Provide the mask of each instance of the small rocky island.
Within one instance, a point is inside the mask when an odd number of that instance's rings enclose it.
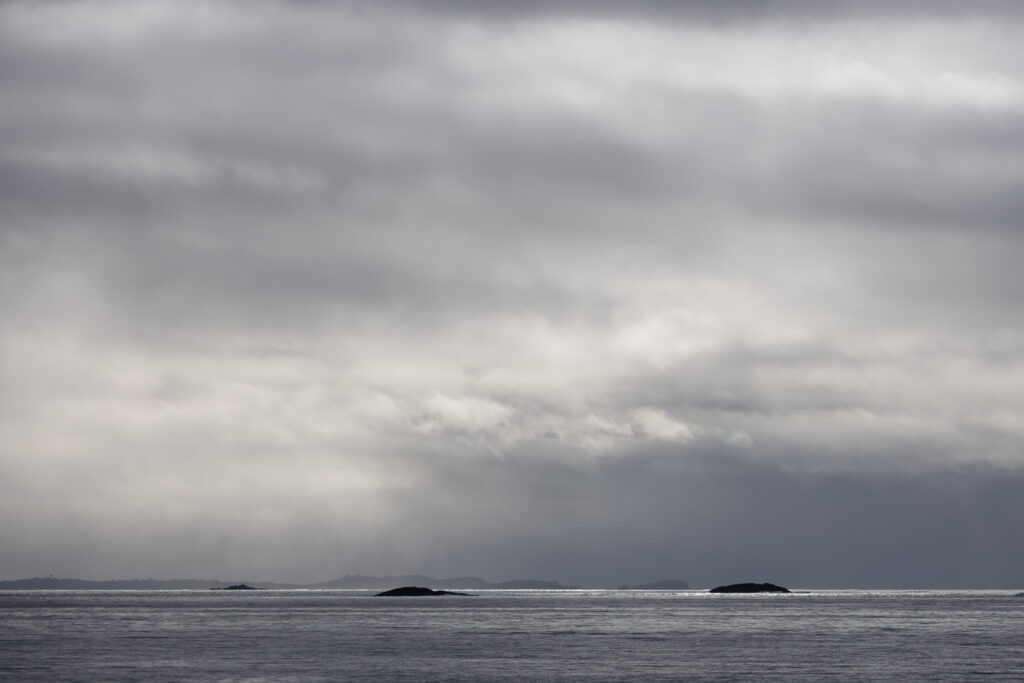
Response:
[[[376,597],[409,597],[432,596],[454,595],[463,596],[469,596],[472,594],[441,590],[433,590],[429,588],[413,586],[406,586],[389,590],[376,594]]]
[[[260,588],[254,587],[243,583],[241,584],[237,584],[224,587],[216,587],[210,589],[212,590],[227,590],[231,591],[244,590],[261,590]]]
[[[740,583],[720,586],[710,589],[710,593],[763,593],[767,592],[780,593],[790,593],[789,589],[770,583]]]

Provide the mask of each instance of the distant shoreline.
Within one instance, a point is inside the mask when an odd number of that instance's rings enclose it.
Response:
[[[332,581],[305,584],[247,581],[226,581],[202,579],[148,579],[92,580],[71,578],[37,577],[12,580],[0,580],[0,591],[40,590],[117,591],[203,590],[220,589],[243,583],[263,590],[362,590],[373,591],[386,590],[399,585],[429,585],[434,589],[503,590],[604,590],[671,591],[708,592],[707,588],[692,587],[687,589],[658,587],[668,581],[631,586],[605,587],[566,585],[553,581],[526,579],[492,582],[476,577],[438,579],[417,575],[375,577],[358,575],[349,575]],[[793,588],[791,593],[804,594],[820,591],[961,591],[1012,592],[1014,596],[1024,597],[1019,586],[997,587],[948,587],[879,587],[857,588],[841,587]]]
[[[520,579],[498,582],[493,582],[477,577],[463,577],[438,579],[421,575],[381,576],[348,575],[331,581],[304,584],[292,583],[205,579],[148,579],[92,580],[72,578],[38,577],[0,581],[0,590],[205,590],[243,583],[262,589],[330,589],[375,590],[391,588],[397,585],[428,585],[435,588],[492,589],[570,589],[578,586],[567,586],[552,580]]]

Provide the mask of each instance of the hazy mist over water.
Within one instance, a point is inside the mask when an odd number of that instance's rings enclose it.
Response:
[[[1011,2],[477,2],[10,0],[0,8],[0,579],[53,575],[88,579],[183,578],[317,582],[351,573],[548,579],[587,586],[634,585],[678,576],[696,587],[748,580],[814,587],[1019,588],[1024,581],[1024,199],[1024,5]]]

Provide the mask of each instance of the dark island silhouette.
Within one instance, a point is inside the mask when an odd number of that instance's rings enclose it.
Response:
[[[451,591],[439,590],[434,590],[426,587],[406,586],[389,590],[376,594],[376,597],[405,597],[438,596],[451,595],[462,596],[469,596],[472,594]]]
[[[239,591],[256,590],[262,590],[262,589],[242,583],[238,584],[231,585],[224,587],[216,587],[210,589],[212,590]]]
[[[739,583],[720,586],[710,589],[709,593],[763,593],[767,592],[778,593],[790,593],[789,589],[770,583]]]

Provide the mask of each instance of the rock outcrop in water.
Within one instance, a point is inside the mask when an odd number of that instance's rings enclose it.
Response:
[[[789,593],[789,589],[770,583],[741,583],[715,587],[710,590],[711,593],[761,593],[766,592]]]
[[[441,590],[433,590],[429,588],[412,586],[406,586],[393,589],[376,594],[377,597],[408,597],[431,596],[455,595],[462,596],[468,596],[472,594]]]
[[[213,590],[228,590],[232,591],[243,590],[261,590],[260,588],[254,587],[243,583],[241,584],[236,584],[221,588],[219,587],[210,589]]]

